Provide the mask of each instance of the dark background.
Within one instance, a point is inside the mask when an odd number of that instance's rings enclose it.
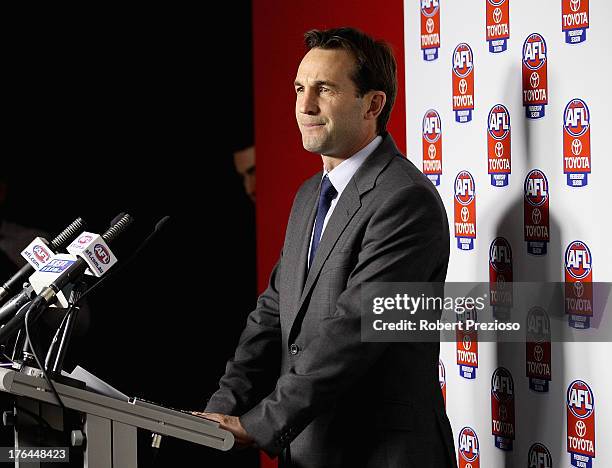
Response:
[[[5,68],[5,141],[1,171],[10,191],[0,218],[55,234],[79,215],[86,219],[92,232],[103,232],[117,213],[124,211],[134,215],[134,226],[112,247],[121,263],[164,215],[172,216],[162,232],[133,263],[125,267],[90,297],[91,318],[88,333],[73,343],[70,358],[130,396],[139,396],[177,408],[202,409],[235,346],[246,316],[255,303],[255,210],[233,168],[232,152],[253,143],[252,43],[250,1],[206,9],[208,13],[156,11],[121,12],[122,20],[105,18],[53,22],[53,26],[24,25],[17,40],[6,46],[10,51]],[[164,439],[157,466],[197,466],[209,457],[209,450]],[[177,460],[192,460],[183,465]]]

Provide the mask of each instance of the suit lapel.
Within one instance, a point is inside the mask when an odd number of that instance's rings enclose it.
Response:
[[[328,257],[344,230],[361,206],[361,197],[374,187],[377,177],[394,155],[401,154],[397,148],[391,136],[387,133],[380,145],[366,160],[343,191],[325,228],[311,268],[306,272],[308,253],[316,210],[320,183],[305,202],[302,219],[297,224],[296,238],[301,239],[300,250],[296,267],[296,278],[292,303],[294,305],[288,312],[287,322],[292,326],[295,319],[303,307],[310,292],[316,282],[320,272]]]
[[[296,238],[300,239],[299,250],[297,257],[296,270],[296,280],[295,284],[292,310],[297,309],[298,304],[306,279],[308,259],[308,255],[312,231],[317,209],[317,202],[320,186],[320,182],[316,190],[312,192],[305,202],[302,219],[300,220]]]
[[[305,299],[319,274],[321,269],[334,246],[347,225],[361,205],[358,190],[353,180],[351,180],[342,193],[326,226],[312,264],[308,272],[297,310],[301,308]]]

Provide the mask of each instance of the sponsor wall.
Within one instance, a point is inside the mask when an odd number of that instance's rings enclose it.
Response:
[[[601,0],[544,0],[538,3],[521,0],[404,0],[406,87],[406,128],[408,156],[437,187],[445,203],[453,236],[448,281],[537,281],[566,282],[566,328],[579,339],[610,323],[608,317],[593,318],[581,299],[604,300],[593,296],[589,282],[612,282],[610,201],[611,197],[609,137],[612,103],[609,82],[612,71],[612,4]],[[552,314],[542,303],[533,305],[526,325],[532,337],[528,343],[477,343],[477,337],[461,337],[458,343],[442,343],[440,377],[453,429],[460,467],[612,467],[612,372],[610,343],[558,342],[546,338]],[[491,304],[503,310],[507,304]]]

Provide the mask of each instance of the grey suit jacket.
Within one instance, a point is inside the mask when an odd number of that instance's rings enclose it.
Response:
[[[272,272],[269,285],[259,298],[255,309],[249,316],[234,356],[228,363],[218,391],[209,400],[206,410],[240,416],[241,423],[262,449],[274,456],[290,446],[291,463],[285,460],[282,464],[299,468],[344,467],[438,467],[455,466],[453,440],[438,381],[439,343],[363,343],[360,336],[361,312],[359,286],[365,282],[444,281],[449,258],[449,231],[445,209],[436,189],[424,175],[400,153],[389,134],[385,134],[382,143],[364,162],[342,193],[328,222],[311,268],[307,272],[307,256],[322,174],[318,173],[300,186],[291,211],[281,256]],[[276,370],[270,386],[268,381],[270,368]]]

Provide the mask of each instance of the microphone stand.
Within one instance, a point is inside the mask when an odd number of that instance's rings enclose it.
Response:
[[[84,383],[61,374],[64,362],[74,327],[80,310],[80,306],[76,305],[79,299],[87,288],[87,284],[83,280],[75,285],[71,292],[69,299],[69,308],[66,316],[58,328],[50,345],[45,361],[44,365],[49,377],[58,382],[73,386],[84,387]]]

